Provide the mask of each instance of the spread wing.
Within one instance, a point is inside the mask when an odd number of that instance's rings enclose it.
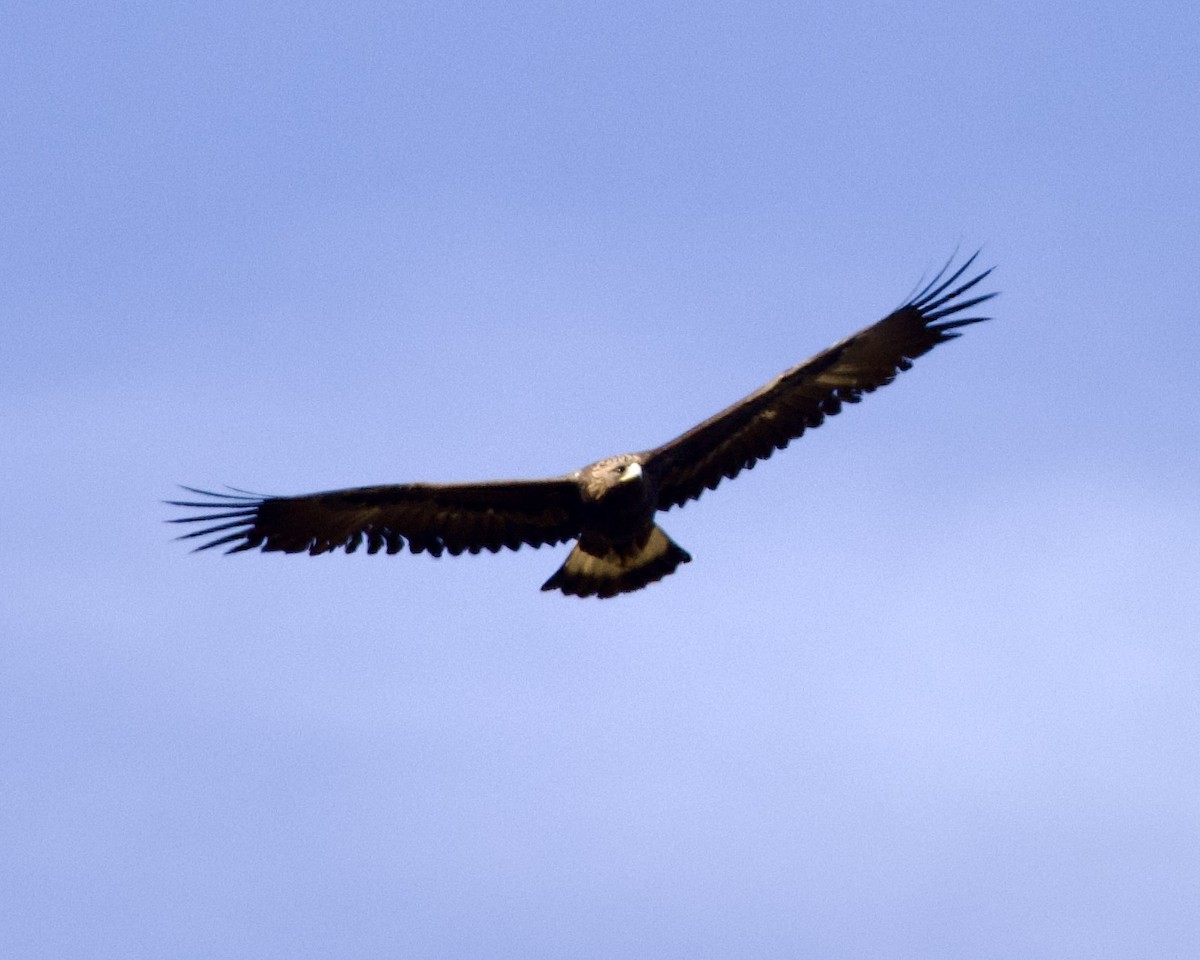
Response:
[[[989,269],[956,286],[978,256],[978,252],[948,276],[949,262],[928,284],[890,315],[799,365],[788,370],[756,392],[666,444],[642,455],[644,465],[659,476],[659,508],[678,506],[767,457],[841,409],[843,403],[858,403],[863,395],[891,382],[899,372],[910,368],[913,360],[945,341],[960,335],[951,331],[989,318],[956,316],[996,295],[992,293],[959,299],[989,275]]]
[[[407,545],[413,553],[456,554],[559,543],[573,539],[579,535],[580,494],[578,486],[570,477],[535,481],[509,481],[469,484],[418,484],[363,487],[292,497],[259,496],[242,492],[227,494],[184,488],[206,499],[190,501],[168,501],[171,505],[205,511],[168,522],[206,525],[179,538],[211,537],[196,550],[228,545],[227,553],[256,549],[316,555],[341,548],[353,553],[365,540],[367,552],[399,553]]]

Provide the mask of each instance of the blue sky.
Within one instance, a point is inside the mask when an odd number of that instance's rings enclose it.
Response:
[[[0,730],[0,953],[7,957],[1192,957],[1200,947],[1200,546],[1197,266],[1200,261],[1200,15],[1193,4],[519,3],[26,5],[9,14],[0,44],[3,324],[0,358]],[[977,244],[996,266],[994,317],[768,463],[663,520],[696,561],[642,593],[601,603],[539,593],[564,549],[472,558],[192,556],[163,523],[177,483],[295,493],[368,483],[548,475],[663,441],[896,305],[922,272]]]

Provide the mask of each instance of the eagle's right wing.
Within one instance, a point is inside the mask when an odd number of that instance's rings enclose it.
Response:
[[[867,393],[887,384],[934,346],[958,336],[957,329],[987,319],[961,314],[993,297],[993,292],[963,297],[990,274],[991,269],[959,282],[979,254],[973,255],[948,276],[949,263],[933,280],[887,317],[785,372],[759,390],[668,443],[641,456],[647,469],[659,477],[659,502],[662,509],[680,505],[764,459],[841,409],[843,403],[856,403]]]
[[[363,487],[291,497],[262,496],[240,492],[229,494],[184,488],[206,499],[187,501],[168,501],[171,505],[205,511],[168,522],[208,525],[183,535],[181,539],[212,536],[197,551],[229,544],[228,553],[260,548],[264,551],[318,554],[342,548],[351,553],[365,542],[368,553],[398,553],[407,545],[413,553],[474,553],[565,542],[579,536],[580,489],[573,479],[565,477],[545,480],[449,484],[415,484]]]

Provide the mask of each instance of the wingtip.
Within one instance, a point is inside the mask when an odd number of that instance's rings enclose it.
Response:
[[[942,322],[938,322],[995,298],[1000,292],[994,291],[976,295],[964,300],[958,300],[992,274],[994,265],[959,283],[960,279],[976,261],[982,252],[981,247],[946,276],[953,263],[953,256],[942,268],[916,295],[909,298],[904,307],[917,312],[928,329],[940,332],[945,340],[951,337],[946,331],[991,319],[986,317],[961,318]]]

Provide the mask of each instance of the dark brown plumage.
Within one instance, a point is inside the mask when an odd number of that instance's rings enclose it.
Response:
[[[607,458],[560,478],[464,484],[413,484],[364,487],[293,497],[265,497],[238,491],[231,494],[188,489],[206,499],[168,503],[206,511],[170,522],[212,524],[184,535],[182,539],[213,536],[197,550],[227,545],[230,553],[254,549],[315,554],[341,549],[352,552],[365,542],[368,553],[402,551],[460,554],[577,541],[565,563],[541,588],[578,596],[608,597],[638,589],[664,577],[692,558],[653,522],[656,512],[681,505],[781,449],[829,416],[887,383],[936,345],[959,335],[954,330],[988,318],[957,316],[996,294],[959,299],[991,273],[990,269],[959,283],[978,253],[946,277],[950,264],[892,314],[780,375],[754,393],[657,449]]]

